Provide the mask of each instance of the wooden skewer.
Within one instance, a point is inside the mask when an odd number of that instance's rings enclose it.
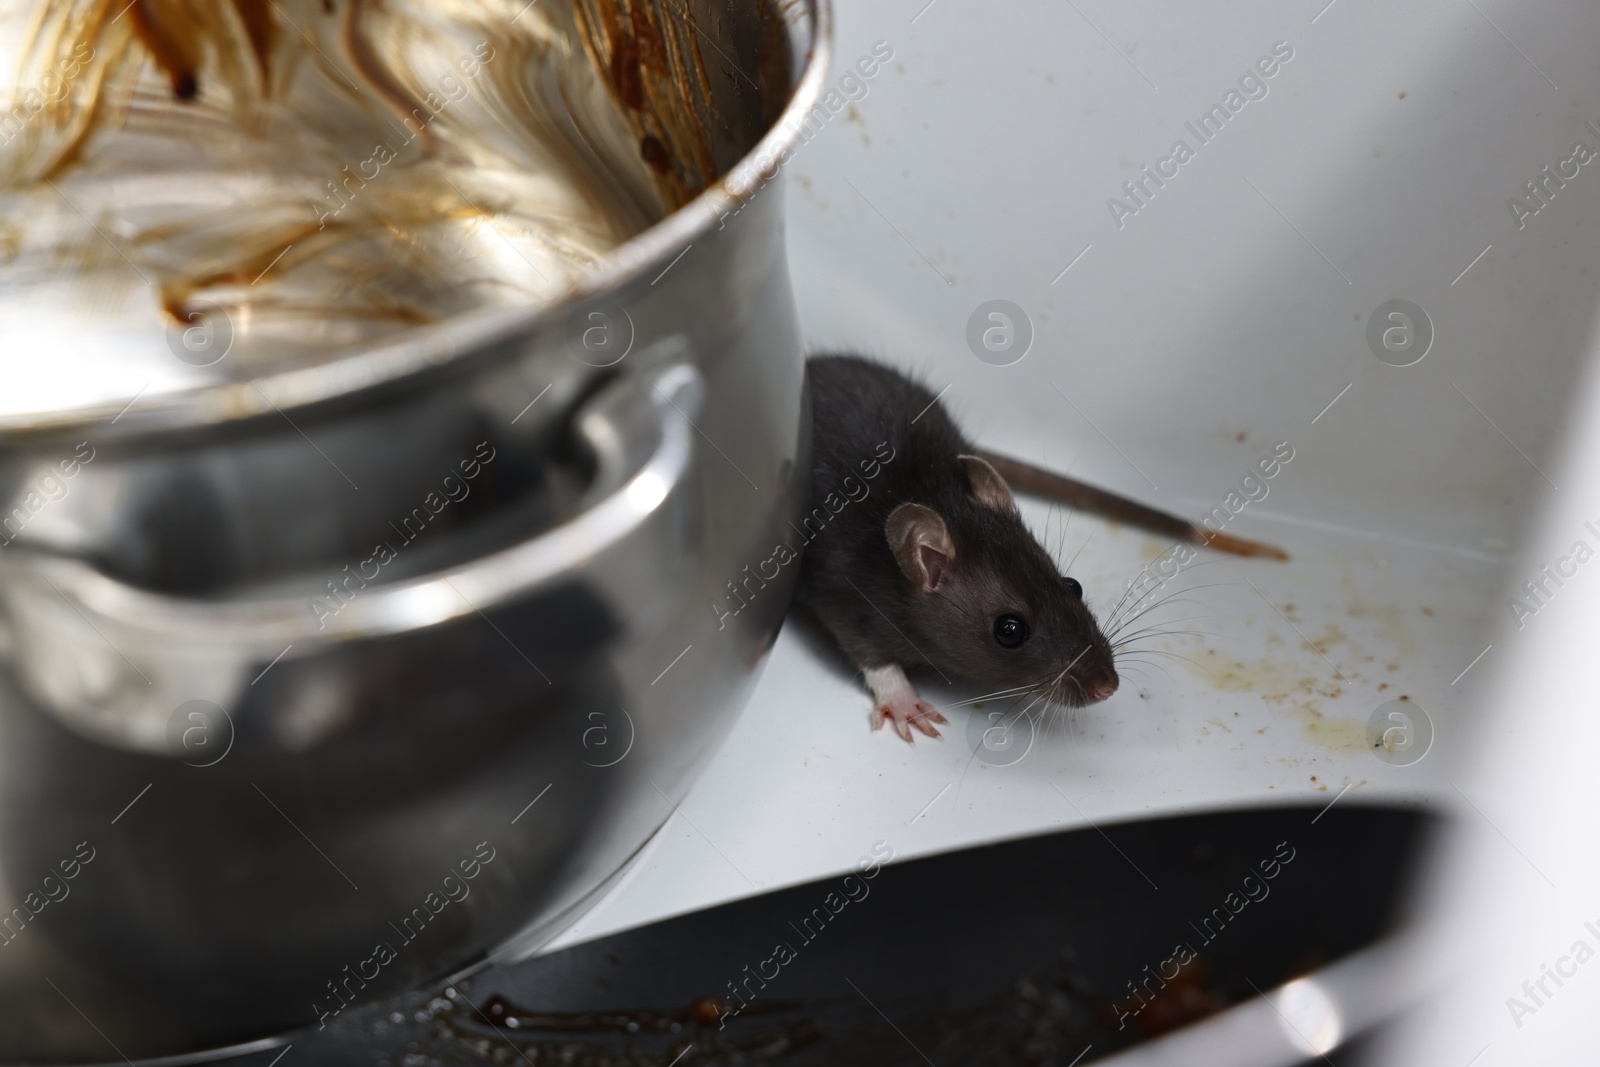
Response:
[[[1287,553],[1272,545],[1211,531],[1178,517],[1065,476],[986,450],[978,450],[976,454],[993,466],[1015,490],[1084,509],[1109,518],[1167,536],[1241,556],[1288,560]]]

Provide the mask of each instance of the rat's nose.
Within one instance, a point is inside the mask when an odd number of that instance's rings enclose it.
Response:
[[[1118,680],[1114,677],[1108,679],[1103,679],[1089,683],[1086,687],[1087,695],[1095,702],[1103,701],[1113,695],[1118,687]]]

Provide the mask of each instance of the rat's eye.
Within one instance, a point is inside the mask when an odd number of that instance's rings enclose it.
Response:
[[[1081,584],[1075,579],[1068,577],[1064,577],[1063,582],[1068,592],[1073,596],[1081,600],[1083,592]]]
[[[1022,618],[1014,614],[1004,614],[997,618],[994,625],[994,636],[997,643],[1007,649],[1017,648],[1027,641],[1030,635],[1029,627]]]

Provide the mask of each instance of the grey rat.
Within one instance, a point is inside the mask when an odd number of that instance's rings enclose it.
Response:
[[[1006,481],[961,433],[931,390],[890,368],[850,356],[829,355],[808,360],[813,416],[812,509],[802,521],[805,544],[795,601],[829,632],[865,677],[874,699],[873,729],[890,719],[901,738],[911,742],[911,726],[935,738],[944,716],[920,699],[905,671],[927,665],[941,675],[1077,707],[1104,700],[1119,686],[1113,652],[1075,580],[1062,574],[1022,521]]]

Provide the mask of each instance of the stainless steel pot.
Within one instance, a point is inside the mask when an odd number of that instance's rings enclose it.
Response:
[[[731,725],[783,617],[795,568],[751,581],[805,498],[809,417],[774,174],[820,90],[829,29],[825,2],[776,9],[710,0],[689,5],[695,32],[733,67],[761,72],[747,85],[711,84],[720,180],[614,253],[557,307],[466,316],[307,366],[219,366],[182,388],[0,413],[0,496],[13,523],[0,533],[0,999],[0,1063],[76,1063],[183,1056],[260,1040],[502,953],[528,952],[568,925],[663,823]],[[775,38],[793,62],[774,61]]]

